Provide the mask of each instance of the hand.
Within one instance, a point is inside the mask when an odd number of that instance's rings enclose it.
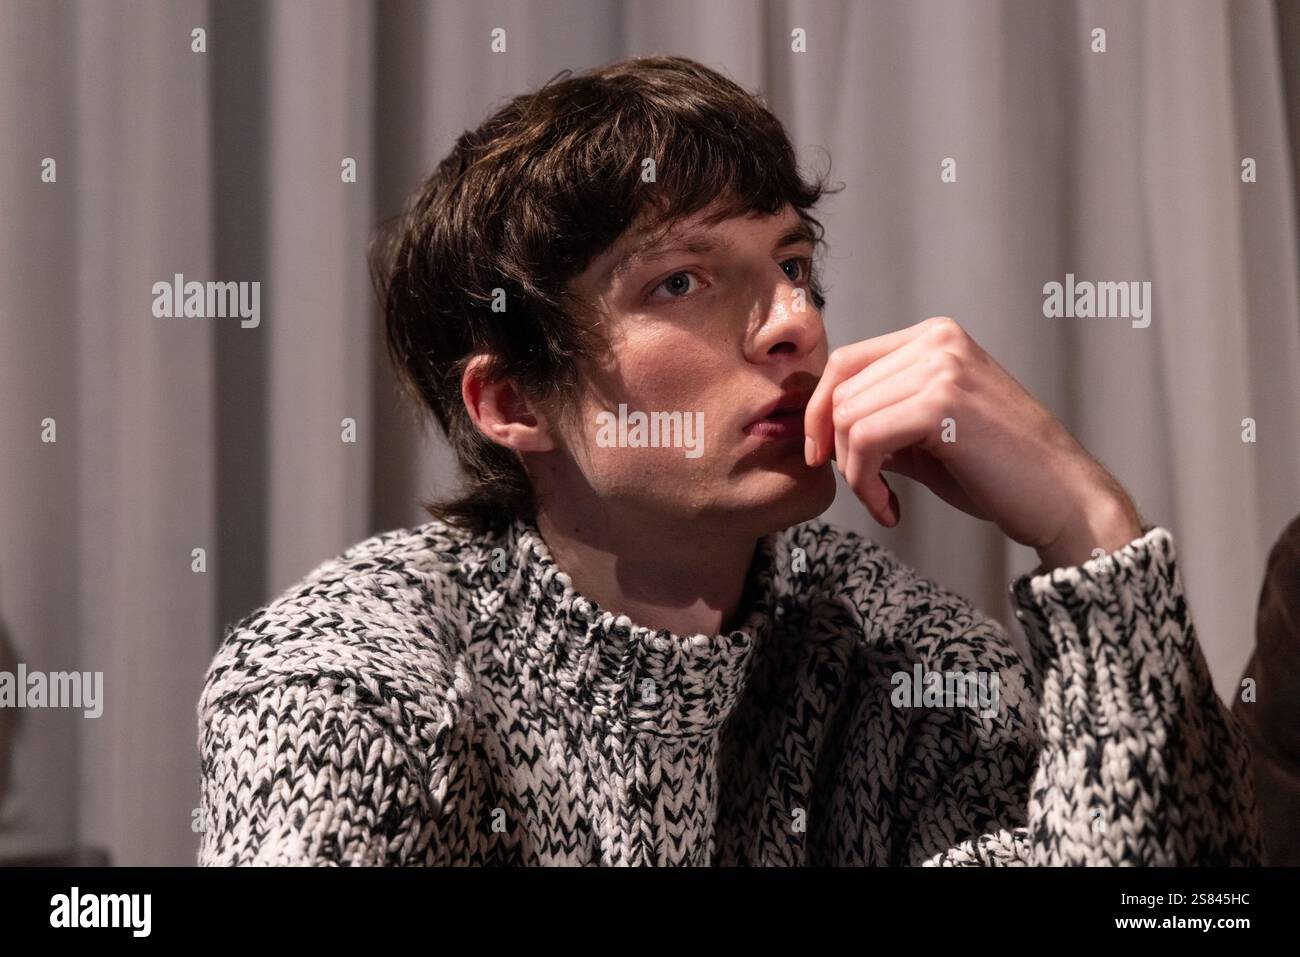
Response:
[[[805,413],[806,463],[819,468],[832,455],[850,487],[878,522],[892,528],[901,518],[898,500],[880,473],[890,470],[921,482],[948,503],[978,518],[993,521],[1013,540],[1036,549],[1045,569],[1083,563],[1097,547],[1112,552],[1141,535],[1141,522],[1133,502],[1111,475],[1039,404],[951,318],[937,317],[898,331],[846,346],[832,353]]]

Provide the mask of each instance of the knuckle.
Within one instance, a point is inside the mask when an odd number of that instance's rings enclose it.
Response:
[[[955,320],[946,316],[937,316],[927,320],[929,334],[933,340],[946,343],[959,341],[965,336],[965,332]]]
[[[849,446],[855,449],[861,449],[870,445],[874,435],[874,430],[868,420],[862,419],[854,423],[850,428],[848,434]]]
[[[954,415],[958,406],[957,388],[947,384],[939,384],[929,391],[927,399],[931,412],[931,416],[940,419]]]
[[[929,356],[927,362],[930,368],[931,382],[946,385],[955,385],[960,382],[963,372],[962,362],[958,356],[949,351],[940,351]]]
[[[930,389],[929,397],[934,404],[934,407],[940,411],[946,412],[955,407],[957,400],[957,388],[950,382],[937,381]]]

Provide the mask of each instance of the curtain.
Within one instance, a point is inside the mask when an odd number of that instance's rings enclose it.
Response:
[[[10,668],[103,672],[103,715],[53,708],[2,713],[0,854],[102,847],[115,864],[192,864],[197,846],[196,696],[222,630],[367,534],[425,520],[417,502],[455,481],[450,454],[398,397],[382,348],[364,256],[368,236],[466,130],[506,98],[555,76],[629,54],[674,53],[697,58],[767,97],[809,165],[825,165],[845,189],[825,202],[827,327],[833,347],[942,314],[954,316],[1128,486],[1148,520],[1173,530],[1193,614],[1220,694],[1231,697],[1251,648],[1256,597],[1270,543],[1300,508],[1300,300],[1296,202],[1300,19],[1293,3],[1262,0],[808,2],[769,0],[379,2],[308,0],[0,0],[0,637]],[[880,540],[911,564],[1012,626],[1006,585],[1036,564],[1035,555],[900,478],[903,524],[883,531],[843,487],[828,518]],[[1078,280],[1151,282],[1152,323],[1044,318],[1043,285]],[[155,317],[153,285],[184,279],[261,282],[260,321]],[[505,30],[506,51],[490,52],[492,29]],[[1243,419],[1253,419],[1258,441],[1243,442]],[[1242,182],[1244,159],[1254,160],[1255,182]],[[955,160],[956,182],[940,177],[946,159]]]

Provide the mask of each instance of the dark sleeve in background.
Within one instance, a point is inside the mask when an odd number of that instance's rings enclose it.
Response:
[[[1236,694],[1232,710],[1250,738],[1259,814],[1267,865],[1300,865],[1300,515],[1290,523],[1270,553],[1260,597],[1256,625],[1256,646],[1242,676],[1255,680],[1255,702],[1243,702],[1241,693]]]

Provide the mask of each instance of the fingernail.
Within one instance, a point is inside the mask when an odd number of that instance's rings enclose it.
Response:
[[[810,435],[805,438],[805,463],[811,467],[816,457],[816,444]]]

